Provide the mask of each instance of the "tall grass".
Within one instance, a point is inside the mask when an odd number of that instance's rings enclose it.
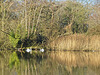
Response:
[[[61,50],[100,50],[100,36],[98,35],[94,35],[90,36],[82,34],[76,34],[72,35],[59,37],[55,40],[52,42],[51,42],[50,46],[52,49]]]

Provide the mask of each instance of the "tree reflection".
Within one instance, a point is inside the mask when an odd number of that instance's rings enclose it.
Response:
[[[83,75],[81,74],[86,75],[91,75],[89,74],[98,75],[100,74],[100,53],[98,52],[50,52],[46,54],[41,58],[38,56],[37,58],[32,57],[32,56],[28,58],[22,57],[19,58],[18,54],[15,52],[8,51],[6,52],[2,51],[1,53],[0,51],[0,75],[16,75],[14,74],[19,75]],[[28,54],[27,54],[28,56],[30,55]],[[12,55],[9,55],[10,54]]]

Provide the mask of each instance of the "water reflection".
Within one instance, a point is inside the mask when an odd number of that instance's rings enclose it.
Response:
[[[18,61],[16,54],[17,53],[12,53],[11,51],[3,52],[5,51],[1,52],[0,53],[0,75],[99,75],[100,73],[100,53],[98,52],[49,52],[44,55],[43,58],[39,57],[35,58],[34,57],[28,58],[20,58]],[[10,68],[9,64],[10,64],[13,63],[12,68]],[[17,66],[15,62],[17,61]],[[13,58],[10,57],[13,56]],[[13,62],[10,61],[13,60]],[[13,54],[11,55],[8,54]]]
[[[83,75],[81,74],[86,75],[99,75],[100,73],[100,52],[52,52],[51,54],[51,58],[56,61],[57,61],[61,64],[66,66],[67,71],[72,75]]]

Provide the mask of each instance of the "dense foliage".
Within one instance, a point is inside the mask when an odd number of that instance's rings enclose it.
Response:
[[[63,35],[79,33],[82,34],[90,34],[95,35],[95,34],[99,35],[100,33],[100,29],[99,31],[100,25],[99,20],[100,13],[99,9],[100,5],[99,3],[94,5],[87,3],[87,4],[77,1],[67,0],[69,1],[63,2],[57,2],[49,0],[51,1],[37,1],[33,0],[29,1],[25,0],[26,1],[12,1],[14,0],[8,1],[3,1],[1,0],[0,3],[0,49],[9,49],[21,47],[37,46],[41,46],[43,47],[48,44],[53,40],[58,37]]]

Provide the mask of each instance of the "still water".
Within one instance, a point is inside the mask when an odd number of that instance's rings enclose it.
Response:
[[[34,56],[34,53],[33,55],[27,54],[26,55],[28,56],[24,57],[25,56],[21,57],[15,52],[7,51],[6,51],[1,51],[0,54],[0,75],[100,75],[100,52],[74,52],[70,51],[64,52],[63,51],[57,52],[59,51],[53,52],[55,51],[44,53],[46,54],[41,54],[41,56]]]

